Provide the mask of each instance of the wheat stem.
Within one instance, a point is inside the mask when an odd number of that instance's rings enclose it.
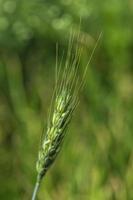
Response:
[[[36,182],[33,193],[32,198],[32,200],[36,200],[37,195],[40,185],[41,181],[41,177],[39,176],[38,175]]]

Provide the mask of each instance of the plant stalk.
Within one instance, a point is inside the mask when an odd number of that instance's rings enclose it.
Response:
[[[39,175],[37,178],[37,179],[34,189],[32,197],[32,200],[36,200],[38,191],[39,191],[39,186],[40,188],[41,179]]]

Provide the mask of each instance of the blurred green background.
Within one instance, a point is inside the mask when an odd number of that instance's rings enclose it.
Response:
[[[61,152],[54,164],[47,174],[43,182],[38,196],[40,200],[108,200],[133,200],[133,81],[132,77],[133,67],[133,1],[112,0],[108,1],[104,0],[57,0],[53,1],[39,0],[0,0],[0,147],[0,200],[6,200],[31,199],[31,196],[35,182],[36,176],[36,172],[35,167],[39,142],[43,126],[46,127],[48,109],[54,85],[55,62],[56,52],[56,43],[59,42],[59,58],[62,53],[67,47],[70,29],[72,28],[76,33],[81,17],[82,19],[81,32],[86,39],[85,47],[80,70],[83,70],[100,32],[103,31],[103,35],[88,70],[85,87],[80,96],[80,104],[75,113]]]

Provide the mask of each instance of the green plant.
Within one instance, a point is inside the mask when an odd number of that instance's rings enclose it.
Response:
[[[73,113],[79,102],[78,95],[82,88],[84,84],[85,77],[87,70],[88,66],[90,62],[99,40],[100,36],[94,48],[90,57],[89,61],[86,66],[82,77],[80,82],[80,78],[78,75],[78,69],[80,64],[80,60],[82,52],[82,47],[78,46],[78,42],[85,39],[78,32],[78,36],[76,38],[76,45],[74,47],[75,41],[75,34],[72,32],[69,41],[68,50],[65,63],[63,63],[63,56],[58,69],[58,61],[56,63],[56,81],[55,88],[51,104],[48,121],[47,131],[45,136],[42,136],[41,143],[38,155],[37,166],[36,164],[37,174],[37,179],[35,187],[33,194],[32,200],[35,200],[42,179],[45,175],[47,171],[54,161],[60,150],[62,145],[63,140],[72,117]],[[58,54],[56,59],[58,60]]]

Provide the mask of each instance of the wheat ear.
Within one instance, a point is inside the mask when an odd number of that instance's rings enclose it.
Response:
[[[38,155],[37,166],[36,164],[37,174],[37,179],[35,187],[32,198],[32,200],[35,200],[42,179],[45,175],[47,171],[53,163],[61,148],[63,140],[72,117],[74,111],[79,101],[78,98],[78,94],[82,87],[83,87],[85,75],[89,64],[95,49],[97,45],[98,41],[97,42],[93,51],[91,55],[91,57],[86,67],[81,81],[79,81],[78,72],[79,65],[82,52],[82,47],[79,47],[79,45],[76,45],[75,51],[73,51],[75,34],[73,33],[72,32],[69,41],[68,50],[65,64],[61,61],[58,67],[58,62],[56,62],[56,84],[54,94],[52,100],[49,117],[47,129],[45,136],[42,139]],[[79,36],[81,35],[79,34],[78,34],[77,38],[77,42],[79,39],[83,40],[84,38]],[[63,63],[65,66],[62,72],[62,67]]]

